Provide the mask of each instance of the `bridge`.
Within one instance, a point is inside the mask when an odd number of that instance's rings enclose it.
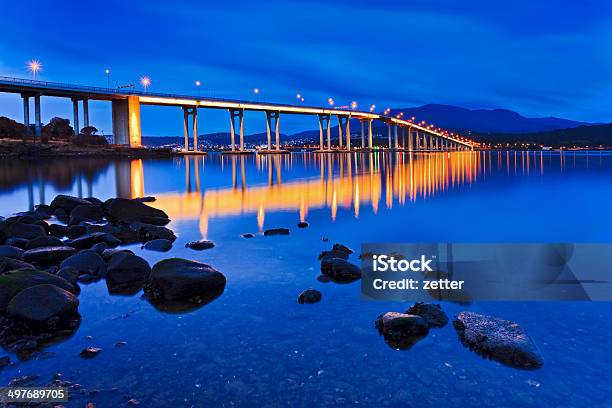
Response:
[[[359,150],[366,151],[374,150],[372,123],[377,120],[387,124],[387,146],[388,150],[411,151],[473,150],[476,143],[457,134],[420,122],[384,113],[378,113],[347,109],[247,101],[241,100],[146,92],[127,89],[83,86],[0,76],[0,92],[19,93],[23,100],[24,125],[30,127],[30,99],[34,99],[34,134],[39,137],[42,132],[40,99],[45,96],[71,98],[73,105],[73,126],[77,134],[80,128],[79,102],[82,107],[84,128],[90,125],[89,100],[99,100],[112,102],[112,126],[113,144],[141,147],[141,128],[140,105],[149,105],[178,107],[183,110],[184,153],[198,153],[198,109],[222,109],[229,111],[230,125],[230,153],[239,154],[253,153],[244,146],[244,111],[256,111],[264,113],[266,117],[267,149],[257,153],[287,153],[281,149],[280,134],[280,115],[290,114],[317,116],[319,128],[319,153]],[[351,120],[360,122],[361,145],[357,147],[351,145]],[[331,123],[333,116],[337,118],[338,124],[337,145],[332,148]],[[193,152],[189,150],[190,134],[193,141]],[[272,131],[276,142],[272,143]]]

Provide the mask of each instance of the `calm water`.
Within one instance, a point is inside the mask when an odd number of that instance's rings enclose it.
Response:
[[[374,328],[374,319],[384,311],[403,311],[409,304],[360,301],[359,282],[342,285],[318,282],[318,253],[338,241],[359,250],[360,242],[609,242],[612,229],[612,155],[606,153],[490,152],[410,155],[384,153],[344,156],[297,154],[285,157],[225,157],[218,155],[187,159],[114,161],[76,160],[0,163],[0,211],[4,216],[52,199],[58,193],[99,197],[155,195],[156,206],[168,212],[178,239],[170,253],[160,254],[129,247],[152,263],[173,255],[211,263],[229,279],[224,293],[212,303],[186,314],[168,314],[157,311],[139,295],[110,296],[104,281],[84,286],[80,296],[82,323],[73,337],[45,349],[45,353],[0,372],[0,385],[22,374],[40,374],[44,383],[57,371],[88,389],[100,390],[96,396],[76,395],[68,406],[82,407],[90,400],[103,407],[125,406],[127,396],[137,398],[145,407],[280,406],[535,406],[612,406],[612,305],[608,303],[481,303],[466,306],[443,304],[449,317],[466,308],[520,322],[540,348],[546,365],[537,371],[520,371],[483,359],[460,345],[452,325],[434,331],[408,351],[389,348]],[[314,305],[298,305],[296,296],[310,286],[323,292],[323,301]],[[218,245],[210,251],[196,252],[183,248],[185,241],[208,238]],[[290,227],[291,236],[265,237],[257,233],[273,227]],[[91,360],[80,359],[79,351],[86,346],[103,347],[102,354]],[[299,220],[307,220],[311,227],[297,230]],[[256,233],[254,239],[242,239],[240,233]],[[121,349],[113,346],[118,340],[129,343]]]

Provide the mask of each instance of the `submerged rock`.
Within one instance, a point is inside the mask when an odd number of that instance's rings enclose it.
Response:
[[[254,234],[250,233],[245,233],[241,235],[244,238],[249,239],[254,237]]]
[[[543,364],[543,360],[535,344],[519,324],[495,317],[465,311],[458,314],[454,323],[455,328],[462,343],[483,356],[488,357],[507,365],[518,368],[531,369],[540,368]]]
[[[169,251],[172,247],[172,242],[166,239],[154,239],[156,240],[149,241],[145,243],[142,247],[142,249],[161,252],[165,252]]]
[[[80,352],[80,357],[85,358],[92,358],[98,355],[102,350],[102,348],[96,347],[87,347]]]
[[[304,221],[300,222],[297,225],[298,228],[307,228],[309,225],[309,223]]]
[[[198,297],[205,299],[210,295],[223,290],[226,283],[226,279],[224,275],[209,265],[203,263],[177,258],[171,258],[159,262],[153,267],[145,285],[145,293],[151,300],[160,301],[180,301],[192,299]]]
[[[200,241],[195,241],[185,244],[185,247],[195,250],[204,250],[213,248],[215,245],[212,241],[206,240],[198,240]]]
[[[106,276],[106,264],[101,256],[97,252],[90,250],[85,250],[71,256],[60,263],[60,269],[71,267],[77,270],[79,276],[82,275],[91,275],[100,278]]]
[[[406,314],[409,314],[421,316],[427,322],[430,327],[441,327],[445,326],[448,322],[448,318],[447,316],[439,304],[428,303],[418,302],[405,311]]]
[[[264,236],[287,235],[291,234],[290,233],[289,229],[285,228],[275,228],[273,229],[269,229],[264,231]]]
[[[40,247],[28,250],[23,253],[23,260],[27,262],[36,262],[44,264],[52,264],[60,262],[76,253],[76,249],[70,246],[52,246],[50,247]]]
[[[322,299],[322,294],[320,291],[313,289],[307,289],[302,292],[298,297],[298,303],[303,304],[310,304],[318,302]]]
[[[137,292],[141,289],[146,278],[149,274],[151,269],[147,261],[129,252],[119,251],[114,254],[110,259],[107,266],[107,272],[106,281],[109,293],[116,294],[133,294]]]
[[[156,198],[152,196],[146,196],[142,197],[134,198],[131,200],[137,201],[143,203],[151,202],[155,202],[156,200]]]
[[[428,333],[429,327],[426,321],[420,316],[394,312],[388,312],[379,316],[375,322],[375,326],[378,330],[380,334],[384,336],[386,342],[392,347],[402,349],[408,349]]]
[[[8,245],[0,245],[0,257],[4,257],[11,258],[19,260],[22,259],[22,255],[24,251],[24,250],[20,248]]]
[[[337,282],[351,282],[361,278],[361,271],[359,267],[343,259],[337,258],[333,258],[321,263],[321,271],[323,274],[328,276],[333,280]]]
[[[79,303],[78,299],[71,293],[52,284],[41,284],[24,289],[12,298],[7,307],[7,313],[14,318],[36,323],[43,323],[53,318],[57,318],[61,320],[75,313],[78,307]]]
[[[51,284],[57,286],[74,294],[78,292],[78,288],[58,276],[45,272],[32,269],[21,269],[8,272],[0,276],[0,312],[4,311],[13,297],[23,290],[30,287],[43,284]]]

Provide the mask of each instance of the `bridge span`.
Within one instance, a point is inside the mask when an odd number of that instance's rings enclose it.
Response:
[[[19,93],[23,100],[24,125],[30,127],[30,99],[34,99],[34,131],[36,136],[41,136],[42,128],[40,100],[42,96],[63,97],[72,99],[73,105],[73,127],[78,134],[80,127],[79,102],[82,107],[84,128],[90,125],[88,102],[93,99],[112,102],[112,125],[113,143],[141,147],[141,128],[140,105],[170,106],[181,108],[183,113],[184,152],[189,153],[189,138],[193,138],[193,153],[198,153],[198,109],[221,109],[229,111],[230,125],[230,153],[241,154],[253,152],[244,148],[244,111],[257,111],[266,114],[267,149],[258,151],[260,153],[287,153],[281,149],[280,132],[280,116],[288,114],[310,115],[318,117],[319,133],[319,152],[324,153],[330,152],[374,149],[372,122],[377,120],[387,124],[387,148],[391,150],[423,151],[471,150],[476,146],[475,142],[443,129],[388,114],[336,108],[270,103],[228,99],[146,92],[114,88],[93,87],[0,76],[0,92]],[[351,120],[358,120],[360,124],[361,146],[352,146]],[[337,118],[338,126],[337,145],[332,146],[331,124],[333,116]],[[239,139],[236,144],[236,132]],[[272,132],[275,139],[272,143]]]

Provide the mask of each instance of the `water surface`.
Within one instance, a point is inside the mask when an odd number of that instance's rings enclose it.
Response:
[[[385,311],[404,311],[409,303],[361,302],[359,282],[341,285],[318,282],[318,253],[337,241],[356,249],[355,263],[361,242],[609,242],[612,220],[609,204],[612,194],[612,155],[602,152],[477,152],[410,154],[380,152],[371,154],[319,155],[306,153],[264,157],[209,156],[160,160],[76,160],[4,162],[0,164],[0,214],[5,215],[48,202],[58,193],[102,198],[156,196],[154,205],[167,211],[178,238],[171,252],[160,254],[129,247],[152,263],[173,255],[207,262],[227,275],[225,293],[208,305],[188,313],[171,314],[158,311],[140,296],[110,296],[104,281],[83,286],[80,301],[81,326],[71,338],[46,348],[45,353],[0,371],[0,384],[22,374],[40,374],[45,382],[57,371],[97,395],[75,395],[69,406],[81,407],[89,400],[101,406],[125,406],[127,397],[137,398],[145,407],[264,406],[533,406],[610,406],[612,357],[609,335],[612,331],[612,309],[609,303],[477,303],[467,306],[443,303],[449,317],[467,309],[518,321],[541,349],[545,364],[539,371],[519,371],[480,357],[461,345],[451,324],[434,331],[407,351],[390,349],[374,328],[374,319]],[[296,296],[309,286],[321,290],[324,299],[316,305],[298,305]],[[214,249],[197,253],[183,247],[186,241],[207,238],[217,243]],[[98,358],[81,360],[79,350],[90,345],[104,348]],[[278,227],[290,227],[291,236],[263,237],[262,230]],[[311,223],[305,230],[295,227],[300,220]],[[113,347],[118,340],[128,342],[124,348]],[[248,232],[257,234],[252,240],[240,236]]]

